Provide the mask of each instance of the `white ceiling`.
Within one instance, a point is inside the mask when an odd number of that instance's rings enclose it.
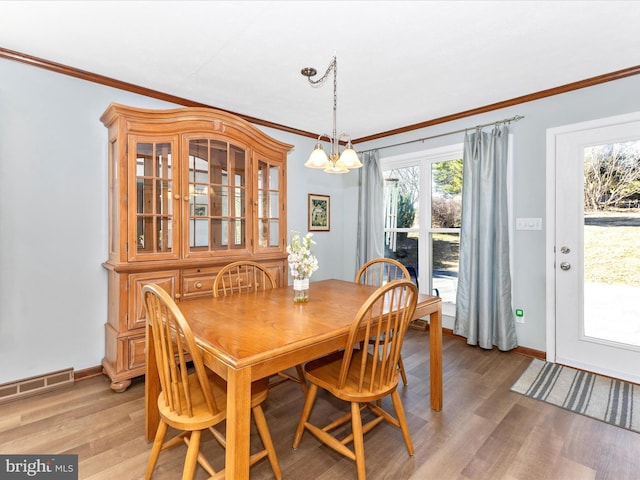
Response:
[[[307,132],[332,133],[332,81],[314,89],[300,73],[301,67],[314,66],[322,76],[335,53],[338,59],[338,133],[349,132],[355,139],[483,106],[630,67],[640,65],[640,2],[636,1],[533,1],[162,1],[0,1],[0,47],[5,48]]]

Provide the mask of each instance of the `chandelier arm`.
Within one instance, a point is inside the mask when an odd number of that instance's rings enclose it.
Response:
[[[331,162],[336,161],[334,160],[333,160],[335,152],[334,146],[335,140],[335,136],[333,137],[326,133],[322,133],[324,134],[318,136],[317,143],[319,143],[323,137],[326,141],[328,141],[330,147],[329,152],[329,158]]]

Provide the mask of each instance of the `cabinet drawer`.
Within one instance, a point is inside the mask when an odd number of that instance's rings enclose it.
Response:
[[[182,292],[183,298],[190,298],[200,296],[211,296],[213,284],[216,276],[221,267],[206,267],[208,268],[187,269],[183,270],[182,281]]]
[[[145,334],[141,336],[133,337],[128,339],[128,368],[132,369],[144,366],[145,364],[145,351],[146,341]]]

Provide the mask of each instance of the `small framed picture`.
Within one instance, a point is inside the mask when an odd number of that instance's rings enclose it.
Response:
[[[330,198],[328,195],[308,194],[308,231],[330,231]]]
[[[193,211],[192,216],[207,216],[207,204],[195,204],[197,205],[192,205],[192,207]]]

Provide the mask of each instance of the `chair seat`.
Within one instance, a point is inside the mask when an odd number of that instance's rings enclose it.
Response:
[[[202,430],[213,426],[223,421],[226,417],[226,411],[227,389],[226,382],[212,371],[208,371],[207,374],[216,403],[219,409],[218,414],[212,414],[207,405],[199,385],[197,376],[194,372],[188,375],[188,380],[191,391],[191,399],[193,416],[185,420],[185,416],[176,411],[172,411],[165,401],[164,394],[160,394],[157,401],[159,412],[169,426],[180,430],[189,431]],[[268,379],[263,379],[252,383],[251,408],[260,405],[268,396]],[[183,395],[180,395],[181,404],[185,405],[186,401]]]
[[[362,403],[375,401],[388,395],[397,388],[398,380],[397,371],[389,383],[383,388],[375,388],[371,390],[360,388],[360,367],[362,355],[367,354],[369,364],[375,361],[379,364],[375,371],[380,371],[380,363],[369,353],[355,349],[344,387],[337,388],[339,377],[344,355],[344,350],[309,362],[304,366],[306,378],[312,383],[328,391],[338,398],[345,401]],[[368,367],[362,379],[363,384],[368,386],[371,382],[371,369]]]

